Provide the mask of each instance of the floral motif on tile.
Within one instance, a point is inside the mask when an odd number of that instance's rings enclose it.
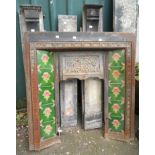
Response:
[[[46,107],[43,113],[44,113],[44,115],[48,118],[50,115],[52,111],[53,110],[49,107]]]
[[[112,91],[116,98],[118,96],[120,92],[120,88],[118,87],[113,87]]]
[[[120,105],[116,103],[112,105],[112,108],[115,113],[117,113],[120,109]]]
[[[48,100],[51,94],[49,90],[45,90],[43,93],[43,97],[47,100]]]
[[[56,122],[55,117],[56,119],[55,100],[54,82],[54,78],[53,59],[53,55],[52,53],[47,51],[46,51],[41,50],[37,51],[37,62],[38,62],[37,66],[38,74],[38,93],[40,112],[40,135],[41,140],[43,140],[56,136]]]
[[[112,74],[115,80],[117,80],[120,76],[120,72],[117,70],[113,70]]]
[[[47,135],[48,133],[48,135],[52,132],[52,128],[51,125],[47,125],[44,130]]]
[[[125,51],[123,50],[115,50],[110,52],[109,51],[108,61],[109,59],[108,66],[108,104],[108,109],[109,127],[109,131],[114,132],[124,132],[124,111],[125,93]]]
[[[49,81],[50,75],[48,72],[44,72],[42,76],[43,80],[47,83]]]
[[[48,55],[47,54],[43,54],[41,58],[41,59],[44,64],[48,64],[47,63],[49,59]]]
[[[117,63],[121,56],[119,53],[115,53],[112,55],[112,59]]]
[[[115,119],[112,121],[112,123],[115,129],[117,129],[120,125],[120,124],[119,120]]]

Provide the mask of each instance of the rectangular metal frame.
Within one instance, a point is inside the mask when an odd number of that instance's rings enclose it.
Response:
[[[126,84],[125,93],[126,97],[125,102],[126,103],[125,108],[125,134],[120,134],[112,133],[108,131],[108,87],[107,70],[108,66],[105,67],[104,76],[105,81],[104,94],[104,123],[105,121],[104,134],[105,138],[109,138],[128,141],[133,139],[135,134],[134,131],[134,120],[135,98],[135,80],[134,75],[135,71],[134,67],[135,63],[135,35],[131,33],[121,33],[117,32],[113,33],[111,32],[103,33],[93,32],[95,33],[79,32],[66,32],[68,33],[62,32],[36,32],[32,33],[26,32],[24,38],[24,55],[23,53],[25,71],[26,81],[27,105],[28,116],[29,132],[29,144],[30,150],[39,150],[48,146],[55,142],[57,140],[50,140],[45,142],[41,142],[39,133],[40,129],[39,130],[40,125],[39,116],[39,106],[37,98],[37,93],[36,93],[38,85],[37,86],[36,79],[37,76],[36,71],[36,51],[41,49],[48,50],[55,52],[54,59],[55,59],[55,63],[54,67],[55,71],[55,90],[56,98],[55,103],[56,101],[57,119],[57,124],[59,124],[59,115],[60,111],[59,106],[59,73],[57,69],[58,67],[58,57],[57,52],[61,50],[61,52],[68,50],[73,52],[77,50],[81,52],[87,52],[86,50],[104,51],[104,53],[106,49],[106,53],[112,49],[125,49],[126,60],[125,65],[126,63]]]

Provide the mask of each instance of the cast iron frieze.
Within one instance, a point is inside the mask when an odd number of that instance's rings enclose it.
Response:
[[[90,51],[88,56],[88,54],[84,54],[76,53],[77,54],[73,53],[63,54],[61,56],[60,62],[61,61],[62,79],[65,80],[68,78],[75,78],[84,79],[90,77],[98,77],[102,79],[103,79],[103,57],[102,53],[98,53],[92,54]]]

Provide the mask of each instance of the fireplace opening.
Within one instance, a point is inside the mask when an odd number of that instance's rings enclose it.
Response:
[[[93,129],[102,128],[103,122],[103,100],[104,102],[103,95],[104,97],[103,84],[104,84],[103,80],[93,77],[95,78],[89,78],[84,80],[74,79],[64,80],[66,81],[61,82],[60,87],[60,97],[61,103],[60,101],[61,113],[61,127],[77,127],[77,126],[86,130],[91,129]]]

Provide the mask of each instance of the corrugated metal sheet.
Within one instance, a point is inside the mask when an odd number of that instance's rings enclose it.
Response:
[[[104,26],[104,31],[112,31],[112,0],[16,0],[16,45],[16,72],[16,92],[17,104],[17,108],[25,105],[19,105],[22,103],[17,101],[22,100],[24,99],[26,95],[25,86],[25,82],[24,71],[22,53],[21,42],[19,24],[19,20],[18,16],[19,10],[19,6],[23,4],[30,4],[41,5],[43,10],[44,18],[44,27],[46,31],[57,31],[57,27],[58,23],[57,16],[61,14],[62,15],[77,15],[78,27],[78,31],[79,31],[82,24],[82,13],[83,5],[86,4],[104,4],[104,13],[103,11],[104,17],[103,16]]]

